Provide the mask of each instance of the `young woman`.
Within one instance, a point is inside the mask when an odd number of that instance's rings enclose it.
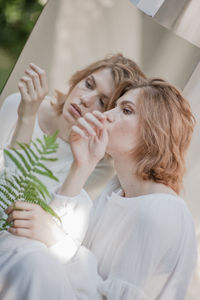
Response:
[[[53,134],[57,130],[59,131],[58,138],[59,147],[58,154],[58,161],[55,163],[47,164],[62,183],[67,173],[73,160],[68,140],[69,135],[72,125],[76,124],[78,118],[84,116],[85,113],[97,110],[104,112],[107,108],[111,95],[118,84],[122,81],[127,78],[137,81],[145,77],[139,68],[136,63],[120,54],[117,54],[98,61],[75,73],[71,78],[69,82],[69,90],[67,95],[57,92],[55,100],[51,97],[45,97],[48,91],[47,81],[45,72],[36,65],[32,64],[25,70],[25,74],[20,80],[18,86],[21,94],[13,94],[6,99],[0,111],[0,147],[18,147],[17,142],[24,142],[29,143],[32,138],[41,137],[45,134]],[[111,159],[102,159],[99,163],[86,185],[86,189],[94,199],[99,193],[101,187],[113,176],[113,168]],[[57,183],[46,181],[46,184],[52,189],[56,188]],[[98,180],[98,187],[96,183]]]
[[[88,195],[82,189],[87,179],[106,152],[113,158],[117,175],[110,181],[101,195],[94,203],[90,216],[89,226],[83,243],[73,258],[63,265],[55,262],[52,257],[47,255],[44,249],[32,249],[31,254],[21,256],[4,247],[4,255],[0,258],[1,278],[1,287],[7,282],[7,289],[3,288],[0,294],[2,300],[8,300],[12,290],[13,299],[68,299],[149,300],[184,300],[187,288],[196,260],[196,242],[192,218],[184,201],[179,195],[185,168],[185,154],[189,145],[194,126],[194,120],[189,104],[175,87],[160,79],[145,80],[137,86],[129,81],[122,84],[114,95],[112,109],[104,113],[96,111],[88,114],[78,120],[79,125],[73,125],[70,140],[74,160],[68,176],[58,191],[52,204],[55,209],[64,210],[73,203],[77,204],[83,198],[87,203]],[[46,213],[39,213],[37,219],[30,217],[32,205],[17,201],[16,207],[10,207],[7,211],[9,220],[16,222],[17,226],[11,229],[11,233],[24,236],[24,227],[29,231],[36,232],[37,224],[43,222],[43,217]],[[47,244],[47,239],[38,231],[34,238]],[[44,227],[51,227],[52,220]],[[65,247],[66,254],[70,249]],[[51,235],[51,243],[55,242]],[[58,202],[61,197],[64,202]],[[19,296],[14,296],[16,290]]]

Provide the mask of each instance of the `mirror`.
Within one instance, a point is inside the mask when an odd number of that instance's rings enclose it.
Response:
[[[0,22],[0,94],[13,67],[24,46],[26,41],[40,14],[47,0],[39,0],[35,1],[23,0],[18,1],[16,0],[12,1],[0,0],[0,9],[1,13]]]
[[[34,62],[46,70],[48,76],[49,90],[52,95],[54,88],[67,90],[67,82],[73,72],[102,57],[107,54],[120,52],[136,61],[145,73],[151,77],[155,76],[164,78],[183,90],[185,95],[189,100],[197,120],[197,124],[187,160],[187,173],[185,177],[185,185],[183,196],[189,206],[195,222],[199,248],[200,250],[200,203],[199,199],[200,189],[200,155],[200,141],[199,130],[200,108],[199,101],[200,87],[199,83],[200,73],[200,49],[157,23],[149,16],[140,11],[132,4],[142,5],[142,1],[116,0],[78,0],[74,1],[66,0],[49,0],[44,9],[25,47],[22,52],[10,77],[2,93],[1,98],[1,104],[8,95],[17,91],[17,83],[29,62]],[[200,294],[200,261],[188,293],[188,300],[197,299]],[[160,9],[155,15],[155,20],[161,23],[162,9],[168,2],[160,1]],[[174,17],[169,20],[169,24],[174,24]]]

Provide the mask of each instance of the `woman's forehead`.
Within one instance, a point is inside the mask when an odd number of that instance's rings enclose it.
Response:
[[[131,89],[124,93],[119,99],[122,100],[130,101],[131,102],[136,103],[136,102],[138,98],[138,96],[141,91],[141,89],[137,88],[133,88],[135,89]]]
[[[91,79],[92,79],[95,86],[101,94],[102,94],[109,98],[114,90],[115,88],[115,83],[113,78],[112,73],[110,68],[102,68],[104,69],[100,69],[90,74]]]

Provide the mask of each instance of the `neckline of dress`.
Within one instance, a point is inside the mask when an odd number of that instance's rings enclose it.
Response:
[[[180,196],[171,194],[169,193],[153,193],[147,194],[131,197],[123,197],[122,194],[122,190],[121,188],[116,191],[113,191],[110,196],[110,200],[118,203],[121,205],[130,205],[138,201],[138,200],[150,198],[149,199],[160,197],[162,197],[161,196],[165,198],[170,199],[170,198],[180,203],[185,206],[186,206],[185,202]]]

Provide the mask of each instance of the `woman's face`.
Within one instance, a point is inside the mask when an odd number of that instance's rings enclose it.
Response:
[[[107,117],[108,143],[106,152],[113,157],[126,154],[131,154],[137,143],[138,135],[138,129],[139,117],[137,113],[137,98],[139,93],[139,89],[134,89],[127,92],[117,100],[115,108],[104,113]]]
[[[114,90],[115,86],[114,82],[113,77],[109,68],[105,68],[97,71],[91,74],[86,78],[80,81],[73,89],[69,95],[64,105],[63,110],[63,116],[67,122],[71,124],[75,124],[78,118],[82,117],[85,113],[90,112],[96,110],[104,112],[106,105]]]

